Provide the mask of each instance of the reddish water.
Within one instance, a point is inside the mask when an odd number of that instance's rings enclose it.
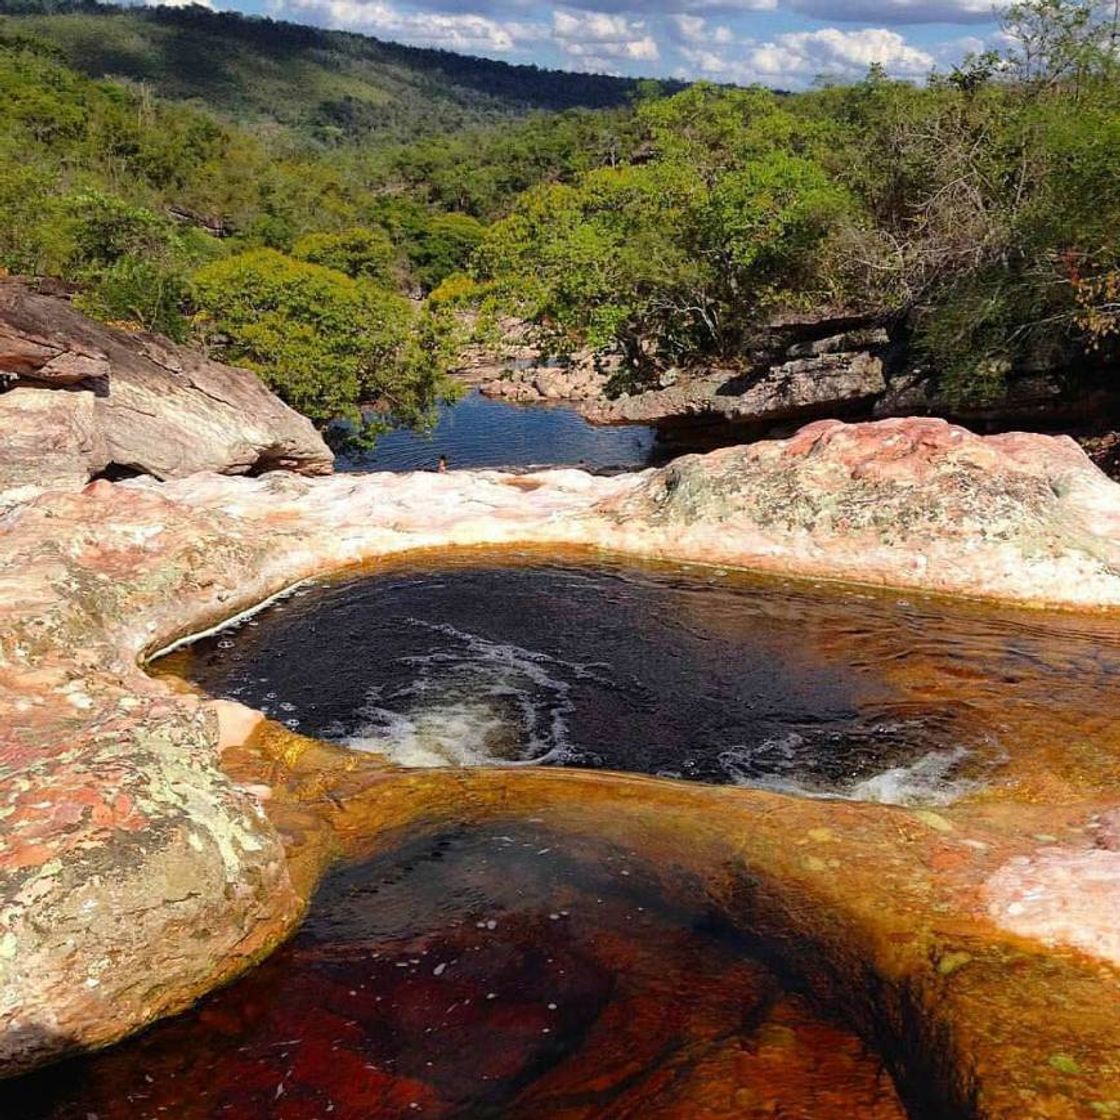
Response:
[[[450,563],[318,588],[181,657],[175,665],[209,688],[267,706],[302,730],[371,739],[375,747],[426,755],[422,762],[537,761],[631,769],[864,798],[941,802],[987,790],[1053,805],[1080,787],[1111,788],[1120,780],[1120,723],[1111,699],[1120,653],[1113,624],[876,596],[730,580],[711,586],[672,573],[535,567],[477,570]],[[898,1120],[905,1114],[880,1060],[844,1025],[840,1009],[817,1006],[747,933],[728,929],[696,886],[658,876],[634,854],[589,841],[560,840],[530,820],[508,835],[462,830],[338,870],[325,881],[298,936],[252,974],[187,1014],[111,1051],[44,1072],[0,1092],[1,1120],[445,1118],[663,1120]],[[910,1116],[954,1115],[911,1085]],[[920,1055],[891,1052],[901,1066],[921,1068]]]
[[[896,1120],[904,1115],[881,1063],[857,1038],[783,983],[750,940],[723,927],[682,884],[681,901],[671,902],[629,853],[595,847],[562,850],[550,833],[530,824],[511,834],[462,832],[339,870],[323,884],[304,927],[292,942],[244,980],[204,1001],[196,1010],[111,1051],[36,1075],[10,1087],[0,1110],[6,1120],[147,1120],[161,1117],[308,1120],[411,1117],[606,1118],[784,1118]]]

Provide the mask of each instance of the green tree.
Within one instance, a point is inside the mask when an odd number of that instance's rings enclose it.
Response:
[[[1077,97],[1085,80],[1106,70],[1115,71],[1118,60],[1116,56],[1118,21],[1116,5],[1098,0],[1019,0],[1002,11],[1003,32],[1016,44],[1008,51],[1007,60],[1018,79],[1028,84],[1046,88],[1064,87]]]
[[[422,423],[442,395],[451,390],[444,377],[445,351],[431,322],[420,321],[406,299],[368,280],[354,279],[336,270],[297,260],[268,249],[257,249],[205,265],[194,277],[194,295],[201,323],[224,358],[252,368],[294,408],[323,424],[343,417],[367,433],[387,423]]]
[[[508,218],[492,226],[478,254],[479,271],[537,324],[544,339],[559,352],[583,346],[621,353],[633,385],[650,379],[662,366],[741,353],[752,329],[776,306],[828,295],[827,243],[832,227],[850,205],[848,195],[808,153],[817,126],[791,118],[769,93],[698,87],[671,98],[644,103],[641,112],[650,130],[655,156],[642,164],[588,172],[571,185],[543,186],[527,193]]]
[[[292,255],[298,259],[332,268],[356,279],[362,278],[375,280],[387,286],[394,284],[397,259],[397,251],[385,230],[362,227],[354,227],[337,233],[311,233],[299,238],[293,246]]]

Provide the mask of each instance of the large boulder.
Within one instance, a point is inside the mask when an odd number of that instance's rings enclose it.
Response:
[[[41,294],[22,281],[0,278],[0,373],[18,388],[31,387],[40,391],[84,389],[92,407],[96,441],[105,453],[92,456],[76,441],[67,474],[80,485],[106,466],[167,480],[207,469],[237,475],[281,468],[312,475],[330,473],[334,457],[310,422],[282,403],[252,372],[222,364],[157,336],[123,331],[88,319],[64,299]],[[0,474],[23,477],[26,468],[16,465],[18,440],[0,450]],[[61,416],[80,407],[62,400],[51,407]],[[66,443],[51,448],[54,461],[65,457]],[[44,475],[42,490],[57,484],[62,477]],[[16,411],[4,427],[16,433]]]

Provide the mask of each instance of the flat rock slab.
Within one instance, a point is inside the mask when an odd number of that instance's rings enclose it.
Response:
[[[143,655],[237,614],[311,576],[415,549],[530,544],[568,546],[949,593],[1006,602],[1099,610],[1120,609],[1120,489],[1095,469],[1071,440],[1021,435],[981,438],[937,420],[813,424],[791,439],[689,457],[660,470],[605,479],[570,470],[515,477],[492,471],[304,478],[279,472],[251,479],[205,474],[170,482],[95,483],[80,494],[46,494],[0,517],[0,1061],[11,1074],[71,1050],[109,1043],[176,1009],[249,966],[291,930],[307,892],[293,877],[286,839],[265,813],[259,781],[239,785],[221,769],[221,751],[246,713],[223,713],[143,673]],[[1022,836],[1039,831],[1038,812],[1022,808],[1022,823],[1005,826],[972,880],[949,886],[960,860],[929,864],[919,878],[938,886],[938,923],[956,908],[987,932],[1074,946],[1103,962],[1120,963],[1113,930],[1120,889],[1111,861],[1083,860],[1093,845],[1035,851]],[[882,863],[884,838],[913,832],[934,847],[961,825],[951,812],[903,822],[889,807],[815,804],[808,810],[779,795],[727,789],[716,800],[737,810],[707,834],[753,861],[785,860],[783,813],[824,837],[832,827],[873,867]],[[1062,879],[1067,915],[1047,926],[1037,913],[1012,904],[1036,871],[1040,880]],[[669,796],[674,783],[631,780],[616,787],[626,804]],[[748,810],[771,820],[765,846],[750,841],[741,819]],[[1081,1110],[1023,1113],[1021,1093],[1017,1112],[994,1103],[983,1115],[1092,1115]],[[824,858],[798,858],[809,883],[833,866]],[[548,776],[547,791],[583,788],[576,774]],[[884,911],[872,878],[858,914]],[[870,939],[865,952],[898,957],[894,942]],[[1095,987],[1115,1000],[1116,978],[1094,975]],[[683,801],[706,805],[714,795],[689,793]],[[402,792],[400,813],[416,812]]]

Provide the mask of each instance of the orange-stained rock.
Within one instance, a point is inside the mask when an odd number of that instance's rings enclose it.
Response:
[[[220,721],[212,710],[139,669],[143,655],[245,610],[313,575],[411,550],[486,545],[573,546],[961,594],[1022,604],[1120,608],[1120,494],[1069,441],[1024,435],[985,438],[934,420],[814,425],[790,439],[683,459],[662,470],[604,479],[562,470],[514,480],[498,472],[240,479],[208,474],[168,483],[98,484],[79,494],[47,494],[0,517],[0,1062],[11,1073],[68,1050],[107,1043],[174,1011],[251,964],[291,930],[326,850],[335,842],[354,852],[396,829],[530,812],[555,814],[572,835],[616,832],[664,863],[706,881],[713,903],[735,912],[745,896],[777,939],[784,925],[816,950],[796,963],[821,983],[849,983],[866,1029],[892,1030],[906,1008],[930,1062],[988,1117],[1095,1115],[1120,1096],[1120,1046],[1101,1025],[1116,1002],[1114,929],[1120,883],[1105,875],[1086,822],[1115,804],[1114,790],[1081,788],[1057,773],[1058,808],[977,800],[934,813],[790,798],[738,789],[681,789],[672,782],[570,773],[397,773],[297,744],[253,771],[245,746],[230,754],[237,781],[222,771]],[[1042,884],[1075,921],[1028,929],[999,902]],[[801,845],[822,830],[837,838],[822,861]],[[1094,962],[1048,951],[1039,937],[1096,954]],[[1052,831],[1063,838],[1040,853],[1032,835]],[[264,783],[274,791],[266,803],[253,790]],[[1071,1082],[1070,1063],[1092,1077]]]

